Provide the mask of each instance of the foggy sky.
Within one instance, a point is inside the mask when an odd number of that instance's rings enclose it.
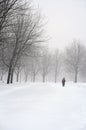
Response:
[[[65,47],[72,42],[73,38],[74,39],[80,40],[83,44],[86,44],[86,0],[34,0],[35,4],[38,5],[39,5],[39,7],[46,20],[48,21],[46,27],[46,33],[49,35],[50,39],[48,42],[48,46],[51,48],[57,48],[61,49]]]

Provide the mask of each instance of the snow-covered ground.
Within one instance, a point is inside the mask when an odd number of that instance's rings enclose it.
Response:
[[[53,83],[39,83],[31,84],[33,83],[21,84],[5,85],[4,83],[0,83],[0,130],[86,130],[86,84],[81,84],[67,83],[65,87],[62,87],[60,83],[55,84]]]

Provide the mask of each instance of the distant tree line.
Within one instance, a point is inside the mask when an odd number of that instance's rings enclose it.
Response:
[[[34,52],[32,48],[33,54],[31,51],[30,55],[25,55],[19,59],[16,65],[15,64],[14,76],[12,80],[14,79],[14,81],[19,82],[26,81],[24,82],[30,81],[34,82],[36,81],[40,81],[44,82],[48,81],[52,81],[56,83],[58,80],[59,82],[59,75],[64,76],[65,76],[66,73],[67,75],[71,81],[77,82],[79,78],[80,79],[85,79],[86,73],[86,47],[78,41],[76,40],[74,40],[69,46],[65,48],[64,52],[61,52],[57,49],[51,53],[49,52],[48,48],[45,47],[37,48],[36,49]],[[3,80],[3,76],[6,76],[8,72],[9,69],[7,68],[6,70],[6,66],[1,64],[0,68],[0,72],[1,80]]]

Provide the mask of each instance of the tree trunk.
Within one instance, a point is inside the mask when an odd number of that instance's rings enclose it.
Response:
[[[33,82],[35,82],[35,81],[36,76],[34,72],[33,77]]]
[[[58,74],[57,70],[58,66],[57,62],[57,58],[56,60],[55,71],[55,84],[57,81],[57,72]]]
[[[19,79],[19,71],[17,74],[16,80],[18,83]]]
[[[7,84],[11,83],[10,82],[11,76],[12,66],[10,65],[9,67],[7,80]]]
[[[45,74],[43,74],[43,82],[45,82]]]
[[[74,82],[77,83],[77,71],[75,71],[75,73]]]
[[[25,81],[26,83],[28,79],[28,75],[26,73],[25,77]]]
[[[11,83],[13,83],[13,72],[14,72],[12,68],[11,75]]]
[[[3,75],[1,73],[1,77],[0,80],[3,81]]]
[[[0,80],[3,81],[3,74],[4,76],[3,71],[2,69],[1,76]]]
[[[20,73],[20,84],[21,82],[21,71]]]
[[[55,84],[57,81],[57,71],[55,71]]]

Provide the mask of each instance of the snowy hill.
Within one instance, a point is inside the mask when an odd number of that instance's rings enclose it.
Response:
[[[39,83],[31,84],[33,83],[21,84],[5,85],[1,83],[0,84],[0,130],[86,130],[86,84],[80,84],[66,83],[68,84],[64,87],[62,87],[60,83],[55,84],[53,83]]]

